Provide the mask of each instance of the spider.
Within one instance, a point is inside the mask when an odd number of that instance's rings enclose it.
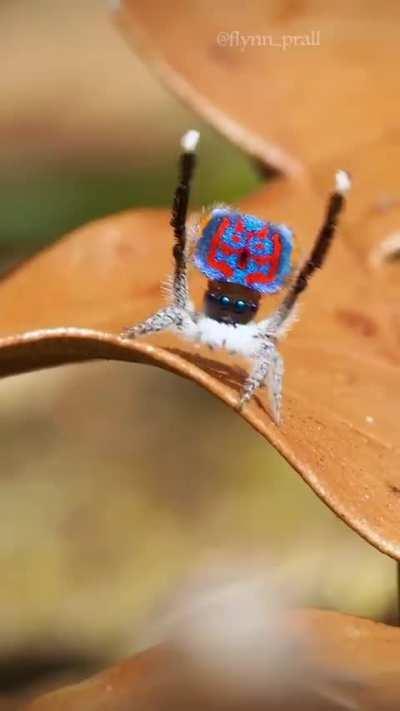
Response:
[[[270,316],[258,322],[254,321],[263,295],[276,293],[285,287],[291,271],[291,259],[293,247],[293,233],[288,227],[235,211],[225,205],[212,208],[193,235],[196,239],[193,259],[186,225],[190,188],[196,164],[196,150],[199,138],[198,131],[190,130],[181,138],[180,175],[174,198],[170,223],[174,233],[173,259],[174,267],[169,304],[142,322],[128,328],[120,335],[124,339],[168,330],[173,331],[188,340],[208,345],[211,349],[218,348],[226,349],[231,355],[239,354],[251,361],[251,369],[245,382],[238,404],[239,410],[250,400],[259,388],[266,385],[269,393],[273,418],[276,424],[280,424],[284,363],[276,345],[294,324],[298,299],[315,270],[322,267],[335,233],[338,218],[344,206],[346,194],[351,186],[350,174],[340,169],[336,174],[335,188],[329,198],[326,215],[310,254],[295,276],[282,302]],[[197,311],[191,300],[188,281],[188,267],[192,261],[208,280],[202,311]]]

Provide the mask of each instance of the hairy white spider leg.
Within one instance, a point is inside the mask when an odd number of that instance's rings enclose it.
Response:
[[[267,385],[269,397],[271,404],[273,419],[278,426],[281,422],[282,391],[283,387],[284,360],[276,347],[272,353],[270,366],[267,375]]]
[[[178,309],[171,306],[161,310],[153,314],[145,320],[123,330],[121,334],[121,338],[134,338],[141,335],[156,333],[173,328],[175,325],[177,328],[181,317]]]
[[[285,318],[283,318],[279,308],[267,318],[257,323],[257,338],[261,339],[267,337],[278,341],[284,338],[299,319],[299,305],[296,303],[287,313]]]
[[[239,403],[239,409],[252,398],[257,390],[264,385],[267,380],[268,386],[272,384],[272,391],[270,394],[273,406],[273,416],[278,425],[280,413],[281,392],[283,369],[283,362],[281,357],[277,350],[276,344],[271,340],[265,339],[262,343],[253,360],[253,365],[250,374],[245,382]]]

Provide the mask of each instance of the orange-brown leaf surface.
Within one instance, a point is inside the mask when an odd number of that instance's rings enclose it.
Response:
[[[275,446],[334,511],[380,550],[400,559],[400,461],[398,404],[400,395],[400,324],[398,264],[389,259],[400,220],[398,183],[399,143],[396,126],[398,45],[395,33],[400,8],[390,3],[376,7],[372,2],[328,7],[321,2],[252,4],[251,9],[225,3],[171,3],[164,7],[157,2],[137,3],[122,1],[119,19],[174,90],[247,151],[286,175],[241,203],[246,210],[294,226],[302,247],[310,244],[321,220],[325,197],[338,166],[353,172],[354,186],[338,238],[323,272],[315,277],[302,301],[301,319],[283,347],[286,364],[283,423],[279,429],[272,423],[264,393],[242,411],[243,417]],[[118,339],[120,329],[152,313],[162,302],[159,285],[171,268],[171,237],[168,212],[140,211],[111,217],[78,230],[4,279],[0,285],[0,373],[6,375],[63,363],[99,358],[139,361],[163,367],[198,382],[235,409],[245,366],[224,354],[205,352],[180,340],[163,336],[130,342]],[[217,33],[232,27],[244,35],[299,35],[313,28],[320,29],[320,46],[283,49],[268,47],[218,47]],[[377,34],[385,35],[376,52]],[[196,279],[195,290],[198,299],[201,285]]]
[[[362,156],[365,149],[376,141],[386,141],[398,135],[398,26],[400,10],[396,3],[358,0],[350,5],[343,0],[330,7],[321,0],[256,0],[250,4],[196,0],[189,4],[181,0],[162,5],[156,0],[138,3],[133,0],[120,0],[120,19],[126,32],[173,90],[233,140],[261,159],[286,172],[313,168],[328,161],[344,160],[350,153]]]
[[[336,709],[362,709],[366,711],[389,711],[397,708],[400,694],[400,629],[343,614],[316,610],[291,612],[288,619],[293,635],[305,632],[312,641],[305,662],[307,668],[315,672],[309,677],[296,681],[289,671],[288,682],[296,692],[296,708],[311,711],[332,711]],[[167,644],[149,649],[110,668],[79,684],[63,688],[40,697],[25,707],[26,711],[127,711],[133,709],[151,711],[178,709],[266,709],[273,711],[294,708],[286,688],[280,687],[270,702],[269,695],[260,697],[250,691],[234,692],[226,684],[221,688],[210,675],[191,665],[179,650]],[[229,649],[225,658],[229,661]]]

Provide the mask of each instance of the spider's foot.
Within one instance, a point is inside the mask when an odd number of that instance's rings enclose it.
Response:
[[[157,312],[142,322],[126,328],[121,332],[120,337],[124,339],[132,339],[142,335],[157,333],[166,330],[178,322],[178,313],[176,309],[172,308],[167,308]]]
[[[275,424],[279,427],[282,423],[282,418],[281,409],[280,405],[272,404],[271,409],[271,418]],[[248,403],[253,399],[255,393],[251,394],[251,395],[247,393],[243,393],[240,398],[237,407],[237,412],[242,412],[244,406]]]
[[[282,424],[282,420],[281,407],[276,405],[272,405],[271,410],[272,418],[274,422],[278,427]]]
[[[252,399],[253,395],[253,393],[248,393],[250,392],[243,391],[240,397],[237,407],[238,411],[242,411],[243,407]]]
[[[127,327],[122,330],[119,335],[120,338],[125,339],[132,339],[136,338],[136,336],[140,335],[140,330],[136,327],[138,326],[133,326],[131,327]]]

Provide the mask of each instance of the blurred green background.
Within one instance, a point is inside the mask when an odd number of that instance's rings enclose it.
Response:
[[[179,581],[208,560],[241,558],[265,568],[274,565],[288,581],[296,601],[389,620],[393,614],[395,597],[395,564],[372,549],[334,517],[281,458],[259,436],[220,403],[195,386],[167,373],[137,365],[95,363],[10,378],[0,383],[0,574],[0,659],[5,665],[28,654],[41,656],[62,654],[102,661],[135,649],[137,631],[156,605]],[[261,183],[247,159],[177,102],[140,63],[111,24],[102,0],[2,0],[0,7],[0,45],[1,49],[0,100],[0,253],[2,270],[88,220],[134,206],[169,206],[176,175],[177,142],[182,132],[193,126],[202,129],[201,164],[193,201],[197,206],[217,199],[234,203]]]

